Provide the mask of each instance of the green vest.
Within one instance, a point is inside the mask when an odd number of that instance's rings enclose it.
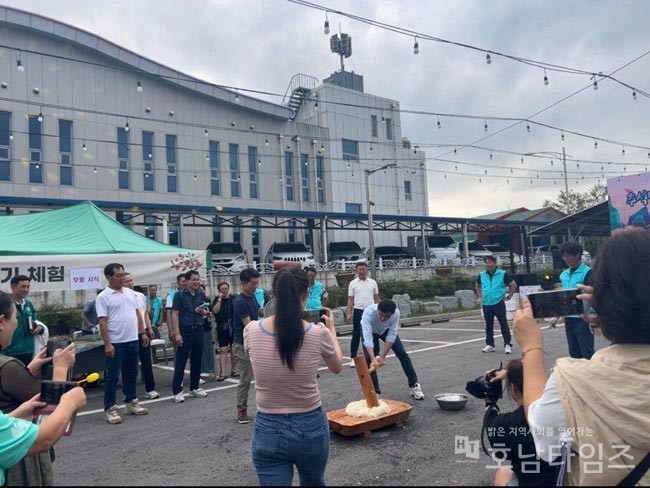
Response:
[[[505,271],[497,268],[492,276],[485,270],[480,273],[480,277],[482,296],[482,304],[488,306],[497,304],[501,302],[506,294],[507,288],[504,282]]]
[[[2,350],[2,354],[9,356],[14,356],[28,354],[33,354],[34,350],[34,339],[29,328],[30,317],[33,323],[37,318],[36,312],[33,305],[29,300],[25,299],[22,307],[16,304],[17,322],[17,326],[12,338],[10,345],[6,349]]]
[[[573,272],[570,268],[563,271],[560,276],[560,279],[563,289],[569,289],[576,288],[576,284],[584,284],[586,277],[587,273],[592,269],[583,263],[582,262]],[[568,317],[575,318],[579,318],[579,315],[572,315]]]

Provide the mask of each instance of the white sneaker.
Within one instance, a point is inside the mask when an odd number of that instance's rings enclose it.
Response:
[[[174,395],[174,402],[179,403],[184,402],[185,400],[183,392],[181,392],[179,393]]]
[[[354,360],[352,359],[349,364],[350,369],[351,368],[355,368],[356,366]]]
[[[416,400],[423,400],[424,398],[424,394],[419,383],[417,383],[412,387],[410,388],[411,394]]]
[[[512,350],[511,345],[507,344],[506,346],[505,344],[505,354],[511,354],[512,352]]]
[[[189,395],[193,397],[200,398],[207,397],[207,392],[204,390],[200,388],[196,388],[198,389],[192,390],[190,391]]]
[[[204,379],[200,378],[199,381],[199,385],[202,385],[206,383],[206,381]]]
[[[119,414],[117,405],[112,406],[114,407],[109,408],[106,412],[106,419],[109,424],[118,424],[122,423],[122,419]]]
[[[144,415],[148,414],[148,409],[145,408],[140,405],[137,400],[135,400],[126,404],[125,413],[127,415]]]
[[[153,390],[149,392],[146,392],[145,394],[145,398],[150,399],[156,399],[160,397],[160,395],[157,391]]]
[[[484,353],[494,352],[495,351],[495,347],[490,345],[486,345],[482,350],[483,354]]]

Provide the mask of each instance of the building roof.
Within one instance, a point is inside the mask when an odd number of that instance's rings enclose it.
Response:
[[[295,113],[291,108],[238,93],[215,84],[206,82],[146,58],[92,33],[53,19],[22,10],[4,6],[0,6],[0,25],[6,24],[23,29],[27,29],[65,41],[73,43],[107,57],[136,70],[155,77],[162,77],[166,81],[209,97],[269,116],[286,120],[294,117]],[[239,95],[239,102],[235,102],[235,95]]]
[[[544,226],[535,229],[530,235],[534,236],[551,235],[566,235],[569,229],[574,237],[583,236],[609,236],[611,233],[609,209],[609,205],[607,201],[598,204],[576,213],[554,221]]]
[[[551,222],[566,215],[565,214],[552,207],[545,207],[533,210],[530,210],[524,207],[518,208],[475,217],[478,219],[491,219],[496,220],[519,221]]]

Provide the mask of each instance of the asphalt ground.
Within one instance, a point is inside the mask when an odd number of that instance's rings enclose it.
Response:
[[[397,359],[389,356],[379,376],[383,398],[410,403],[414,409],[402,428],[391,426],[374,432],[371,438],[346,438],[332,432],[326,482],[332,485],[490,485],[496,463],[483,453],[478,460],[455,453],[455,436],[466,436],[471,442],[479,439],[484,407],[483,401],[471,397],[463,411],[453,412],[440,410],[434,398],[435,393],[463,392],[467,381],[522,354],[516,343],[511,356],[505,355],[500,334],[495,333],[497,352],[485,354],[480,351],[484,345],[483,318],[478,316],[400,329],[399,334],[412,360],[425,396],[424,401],[411,398],[405,376]],[[236,380],[229,379],[225,382],[207,381],[203,387],[209,393],[206,399],[187,398],[181,405],[174,403],[171,396],[171,361],[169,366],[158,364],[153,367],[161,399],[140,402],[150,410],[147,416],[123,416],[124,422],[118,426],[106,423],[102,408],[103,390],[101,386],[87,390],[88,402],[86,409],[77,416],[72,435],[61,440],[56,446],[55,481],[57,485],[257,485],[257,480],[251,458],[252,423],[240,426],[236,420]],[[335,375],[322,368],[319,382],[323,405],[326,410],[344,408],[348,403],[363,398],[355,369],[348,367],[346,362],[340,375]],[[544,329],[547,369],[551,368],[557,358],[569,355],[564,329],[560,326],[557,330]],[[505,396],[499,403],[502,411],[510,411],[517,406]],[[339,337],[344,355],[349,353],[350,336]],[[254,390],[250,389],[249,416],[255,413]],[[600,337],[596,341],[596,348],[606,347],[607,341]],[[138,383],[138,394],[143,398],[144,386]]]

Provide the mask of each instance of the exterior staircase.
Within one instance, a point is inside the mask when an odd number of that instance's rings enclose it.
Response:
[[[286,91],[282,101],[282,104],[287,106],[297,112],[301,105],[304,99],[308,97],[310,91],[316,87],[318,83],[318,79],[312,76],[300,73],[298,73],[292,77]]]

